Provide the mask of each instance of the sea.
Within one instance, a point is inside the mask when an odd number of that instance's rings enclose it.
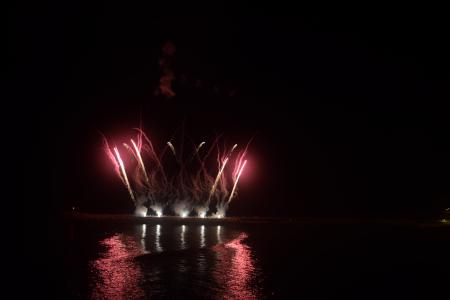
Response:
[[[192,224],[147,224],[80,221],[65,223],[62,255],[64,262],[63,282],[64,299],[450,299],[450,231],[448,227],[381,224],[336,223],[280,224],[271,223],[210,225]]]

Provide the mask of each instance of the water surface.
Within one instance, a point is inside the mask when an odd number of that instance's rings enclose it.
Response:
[[[69,298],[79,299],[143,299],[164,298],[247,299],[282,298],[325,299],[342,298],[353,299],[406,298],[413,299],[447,295],[450,284],[450,237],[449,230],[385,226],[329,225],[288,226],[284,225],[203,225],[99,224],[89,222],[68,224],[65,244],[66,276],[65,280]]]

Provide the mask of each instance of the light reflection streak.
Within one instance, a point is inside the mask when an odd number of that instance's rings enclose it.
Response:
[[[200,246],[201,248],[205,247],[205,225],[201,225],[200,230]]]
[[[161,225],[157,224],[156,226],[155,243],[155,247],[157,252],[162,252],[163,250],[160,243],[161,229]]]
[[[181,242],[181,249],[185,249],[186,248],[185,237],[186,226],[184,225],[182,225],[181,228],[181,234],[180,238]]]
[[[142,232],[141,239],[145,239],[146,235],[146,228],[147,226],[148,225],[144,224],[142,226]]]
[[[183,256],[182,260],[181,258],[178,268],[178,269],[180,273],[184,273],[188,271],[188,266],[187,259]],[[185,248],[186,250],[186,243],[185,239],[186,229],[186,225],[182,225],[181,228],[181,237],[180,235],[181,244],[180,248],[184,250]]]
[[[221,227],[219,224],[217,227],[217,242],[218,244],[222,244],[222,240]]]
[[[196,272],[201,276],[208,276],[209,279],[209,274],[206,274],[208,263],[207,257],[206,257],[204,252],[199,252],[199,254],[197,258],[197,262],[198,264]]]
[[[146,248],[145,242],[147,225],[145,224],[142,225],[142,230],[140,242],[143,250],[147,253]]]

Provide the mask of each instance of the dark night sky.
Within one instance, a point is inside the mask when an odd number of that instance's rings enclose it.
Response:
[[[325,11],[300,9],[297,16],[225,15],[220,8],[206,16],[156,16],[152,5],[102,3],[97,5],[65,2],[11,10],[9,40],[11,59],[14,65],[10,77],[17,80],[18,109],[26,108],[27,144],[27,169],[32,169],[36,179],[27,187],[25,204],[35,208],[37,202],[57,211],[76,205],[88,211],[126,211],[131,209],[126,190],[118,183],[102,152],[99,131],[116,138],[138,123],[141,110],[146,130],[158,144],[164,142],[184,119],[189,134],[198,141],[204,136],[222,132],[230,142],[244,141],[256,133],[250,156],[254,172],[241,188],[240,197],[231,207],[230,213],[235,215],[348,216],[424,216],[435,213],[449,205],[450,155],[448,107],[449,65],[448,19],[442,10],[418,9],[413,11],[364,8],[358,14],[346,9]],[[170,99],[153,95],[161,74],[158,64],[163,43],[169,39],[176,47],[173,64],[177,78],[173,85],[177,95]],[[36,189],[43,193],[44,200],[38,200]],[[202,87],[196,88],[194,82],[202,79]],[[234,97],[227,96],[230,90],[237,90]],[[181,82],[183,74],[188,83]]]

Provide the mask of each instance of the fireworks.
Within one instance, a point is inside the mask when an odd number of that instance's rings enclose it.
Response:
[[[114,147],[114,150],[117,157],[117,160],[119,164],[121,172],[122,172],[120,178],[121,176],[122,181],[125,185],[127,188],[129,193],[132,200],[135,201],[134,195],[129,182],[128,179],[125,169],[125,167],[118,150],[117,147]]]
[[[137,160],[145,178],[146,182],[149,183],[148,177],[147,176],[147,172],[141,156],[140,154],[140,150],[133,140],[131,138],[131,143],[133,144],[135,151]]]
[[[232,191],[231,190],[230,196],[227,203],[230,203],[232,199],[233,195],[234,197],[236,187],[242,172],[247,162],[247,160],[245,160],[240,168],[235,180]]]
[[[167,144],[170,148],[173,153],[173,154],[176,158],[176,153],[175,149],[173,145],[169,140],[167,143]]]
[[[225,146],[219,147],[220,135],[209,145],[204,140],[197,145],[193,144],[190,151],[183,151],[184,141],[179,144],[174,140],[166,142],[166,147],[158,154],[148,136],[141,129],[137,129],[137,139],[129,139],[131,144],[121,143],[130,155],[126,167],[117,146],[110,147],[105,137],[104,141],[106,153],[113,165],[116,173],[128,191],[131,199],[136,206],[135,215],[146,216],[148,208],[155,217],[162,217],[166,207],[180,217],[187,217],[194,211],[197,216],[203,218],[208,216],[220,218],[225,216],[231,200],[236,197],[239,180],[247,163],[246,157],[248,145],[241,151],[236,143],[230,149]],[[167,147],[173,155],[165,155]],[[217,154],[215,158],[212,154],[215,150]]]

